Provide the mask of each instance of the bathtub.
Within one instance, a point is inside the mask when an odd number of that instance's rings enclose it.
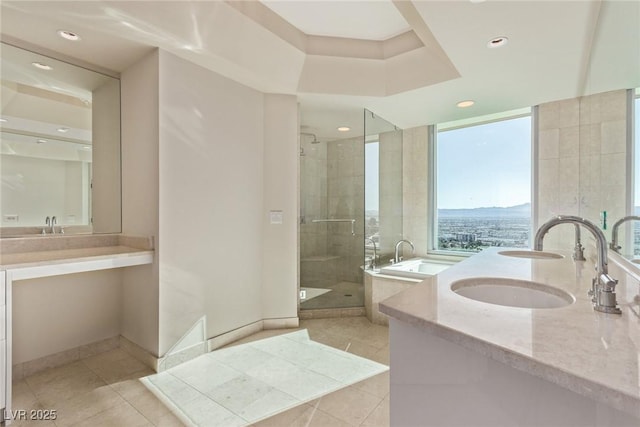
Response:
[[[383,325],[388,325],[388,317],[379,311],[379,302],[391,296],[410,288],[423,281],[433,279],[435,275],[456,263],[459,260],[450,260],[419,258],[412,258],[396,264],[382,267],[379,271],[375,271],[367,270],[365,276],[365,288],[364,292],[365,296],[365,307],[367,318],[373,323]]]
[[[407,260],[381,268],[379,272],[380,274],[418,279],[424,279],[428,277],[433,276],[446,269],[456,263],[451,261],[417,258]]]

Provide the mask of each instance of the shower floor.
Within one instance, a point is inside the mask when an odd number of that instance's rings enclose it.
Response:
[[[324,284],[321,289],[330,289],[330,291],[306,301],[301,302],[300,309],[315,309],[336,308],[359,307],[364,306],[364,287],[362,283],[343,281],[333,284]],[[310,288],[314,287],[301,284],[301,287]]]

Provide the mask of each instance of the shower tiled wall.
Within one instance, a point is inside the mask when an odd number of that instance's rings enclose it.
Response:
[[[328,218],[327,203],[327,143],[312,143],[313,138],[307,135],[301,135],[300,180],[301,189],[300,196],[300,213],[301,217],[300,232],[300,277],[301,285],[308,287],[326,288],[336,283],[337,277],[336,257],[332,257],[327,251],[327,223],[313,223],[313,220]]]
[[[421,126],[403,130],[402,184],[403,224],[403,232],[405,237],[414,243],[417,256],[426,256],[428,247],[428,136],[428,126]]]
[[[328,212],[329,218],[350,219],[356,219],[355,230],[355,237],[351,232],[351,225],[347,223],[333,223],[328,225],[327,242],[328,253],[339,257],[336,268],[338,280],[362,283],[362,272],[360,267],[363,263],[364,255],[364,225],[362,221],[364,217],[364,149],[363,136],[353,138],[327,142],[327,184]]]

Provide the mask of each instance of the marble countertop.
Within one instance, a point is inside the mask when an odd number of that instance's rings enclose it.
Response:
[[[594,311],[587,292],[591,287],[594,265],[593,261],[573,262],[570,252],[553,251],[565,257],[561,259],[535,259],[508,257],[498,254],[503,248],[490,248],[463,261],[438,274],[433,281],[425,281],[380,303],[380,311],[396,319],[473,350],[493,359],[634,415],[640,418],[640,286],[636,278],[609,257],[609,274],[620,281],[616,291],[622,315],[606,314]],[[454,281],[471,277],[497,277],[532,281],[560,288],[572,294],[576,300],[573,304],[560,308],[546,309],[515,308],[479,302],[456,294],[449,288]]]
[[[152,262],[154,254],[154,242],[152,237],[134,236],[119,234],[66,235],[33,236],[0,239],[0,270],[20,270],[24,272],[28,270],[34,271],[38,275],[46,275],[47,268],[58,274],[74,270],[83,271],[82,264],[86,267],[92,264],[95,269],[107,268],[111,265],[118,266],[135,265]]]
[[[92,260],[110,259],[135,256],[147,254],[153,254],[153,250],[142,249],[125,246],[106,246],[102,247],[94,247],[74,249],[69,249],[38,251],[20,253],[2,254],[0,257],[0,270],[4,270],[51,265],[79,262]]]

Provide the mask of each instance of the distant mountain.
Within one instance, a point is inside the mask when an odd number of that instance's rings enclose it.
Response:
[[[507,207],[484,207],[468,209],[438,209],[438,217],[443,218],[465,217],[472,218],[510,218],[529,217],[531,214],[531,205],[529,203]]]

